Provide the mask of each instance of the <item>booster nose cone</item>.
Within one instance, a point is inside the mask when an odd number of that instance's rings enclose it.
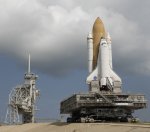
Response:
[[[98,17],[95,21],[93,27],[92,34],[93,32],[93,71],[95,69],[97,64],[98,54],[100,51],[99,52],[99,47],[100,41],[102,37],[105,38],[106,38],[106,34],[105,30],[104,25],[101,19]]]
[[[111,44],[111,38],[109,32],[107,34],[107,43],[110,44]]]
[[[87,39],[93,39],[93,36],[91,32],[90,32],[87,37]]]

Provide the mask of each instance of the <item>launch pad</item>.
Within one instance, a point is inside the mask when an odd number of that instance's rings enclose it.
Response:
[[[132,116],[132,115],[135,110],[142,109],[147,107],[147,102],[144,95],[140,94],[126,94],[122,93],[122,81],[120,77],[113,71],[112,61],[112,57],[111,40],[109,33],[106,33],[103,23],[100,18],[97,18],[93,26],[93,31],[89,34],[87,38],[88,48],[88,68],[89,74],[86,80],[86,82],[89,88],[89,90],[87,93],[83,93],[75,94],[68,98],[64,100],[60,103],[60,113],[63,114],[70,114],[70,117],[67,118],[67,122],[79,122],[83,123],[88,122],[97,122],[108,121],[133,122],[138,121],[138,119]]]

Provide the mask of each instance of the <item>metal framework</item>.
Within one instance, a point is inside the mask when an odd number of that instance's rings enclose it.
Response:
[[[24,79],[25,80],[24,84],[16,86],[17,87],[13,88],[9,95],[9,100],[8,107],[6,115],[5,122],[11,124],[26,123],[30,123],[30,122],[34,123],[34,116],[36,108],[35,107],[36,99],[39,95],[39,91],[35,86],[35,81],[37,80],[38,76],[33,73],[30,72],[30,54],[29,56],[28,69],[28,73],[25,74]],[[23,116],[22,117],[22,122],[20,121],[20,117],[19,115]]]

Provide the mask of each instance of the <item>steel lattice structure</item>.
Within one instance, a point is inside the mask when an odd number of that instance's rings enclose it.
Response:
[[[26,123],[35,122],[34,119],[34,114],[36,109],[35,107],[36,99],[39,95],[39,91],[35,86],[35,81],[37,80],[38,76],[33,73],[30,72],[30,56],[29,54],[28,71],[24,77],[24,84],[16,86],[17,87],[13,88],[9,95],[9,100],[8,107],[6,115],[5,122],[11,124],[16,124],[21,123],[19,114],[20,115],[22,116],[22,123]]]

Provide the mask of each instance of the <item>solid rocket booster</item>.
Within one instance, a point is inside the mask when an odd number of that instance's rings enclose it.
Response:
[[[109,49],[109,61],[110,59],[109,63],[111,68],[112,68],[112,53],[111,42],[111,38],[109,33],[107,33],[107,40],[106,38]]]
[[[92,33],[89,33],[87,38],[88,50],[88,69],[89,73],[91,73],[93,69],[93,38]]]

